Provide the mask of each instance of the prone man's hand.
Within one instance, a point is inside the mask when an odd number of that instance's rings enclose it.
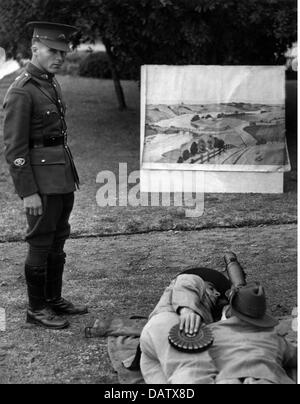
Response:
[[[193,335],[197,334],[202,324],[202,320],[201,316],[196,313],[192,310],[188,308],[182,308],[180,311],[180,330],[185,332],[188,335]]]
[[[43,213],[43,207],[41,198],[39,194],[35,194],[28,197],[25,197],[23,201],[24,205],[24,210],[26,214],[33,216],[41,216]]]

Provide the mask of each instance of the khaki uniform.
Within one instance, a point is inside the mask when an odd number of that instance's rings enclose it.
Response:
[[[54,76],[41,71],[30,62],[25,71],[15,81],[8,90],[4,103],[5,114],[4,129],[5,157],[9,165],[16,191],[21,198],[27,197],[37,193],[42,197],[44,211],[43,216],[39,217],[27,215],[28,227],[26,240],[34,247],[44,246],[49,248],[59,241],[62,246],[70,234],[69,218],[74,205],[74,192],[79,185],[79,179],[72,155],[67,143],[67,127],[65,119],[66,106],[63,100],[60,86]],[[60,254],[62,250],[60,245]]]
[[[87,306],[76,306],[62,298],[63,275],[66,255],[63,247],[70,234],[69,220],[74,204],[74,192],[79,186],[79,179],[72,155],[67,143],[67,127],[65,119],[66,107],[62,97],[61,89],[54,75],[48,71],[39,69],[34,63],[39,64],[39,50],[36,46],[32,61],[10,87],[4,101],[4,132],[5,154],[17,194],[23,199],[39,193],[43,206],[43,211],[41,216],[32,215],[32,209],[26,209],[28,228],[26,238],[29,248],[25,264],[25,274],[29,303],[27,313],[27,323],[34,324],[56,330],[68,327],[70,322],[55,317],[46,309],[50,307],[56,314],[86,314]],[[46,22],[30,22],[27,26],[33,27],[34,44],[39,43],[49,48],[49,60],[59,60],[59,64],[63,61],[65,53],[69,51],[70,35],[76,32],[76,27]]]
[[[297,349],[278,334],[275,329],[263,329],[246,323],[233,316],[230,320],[213,323],[212,317],[209,322],[209,315],[203,303],[203,282],[200,277],[191,274],[180,276],[167,288],[144,329],[141,336],[141,370],[146,384],[243,384],[245,378],[248,385],[251,378],[253,384],[295,384],[287,375],[284,367],[295,358],[297,358]],[[179,307],[188,307],[203,317],[214,335],[214,343],[210,349],[202,353],[187,353],[178,351],[170,345],[168,338],[171,328],[180,322],[177,312]]]
[[[44,73],[32,64],[30,62],[25,71],[11,86],[5,98],[4,105],[5,112],[4,131],[5,154],[17,193],[22,198],[38,193],[46,195],[73,193],[80,182],[70,150],[67,145],[67,128],[65,120],[66,105],[63,101],[60,87],[57,81],[52,75]]]
[[[263,384],[296,384],[288,377],[284,367],[291,362],[297,357],[297,348],[278,335],[276,329],[263,329],[247,323],[235,317],[230,318],[230,319],[209,325],[215,338],[214,343],[209,352],[218,371],[217,382],[235,379],[237,380],[252,379]]]
[[[169,333],[172,327],[176,325],[180,322],[180,316],[177,314],[180,307],[187,307],[193,310],[200,315],[206,324],[211,324],[214,320],[210,311],[204,303],[204,295],[205,287],[203,279],[197,275],[189,274],[183,274],[177,277],[166,289],[156,307],[149,317],[149,321],[143,330],[141,337],[141,369],[144,379],[147,384],[214,384],[217,371],[209,356],[208,351],[204,352],[199,361],[199,354],[195,354],[180,352],[171,346],[168,340]]]

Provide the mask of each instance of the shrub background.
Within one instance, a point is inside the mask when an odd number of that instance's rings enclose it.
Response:
[[[104,79],[112,79],[112,74],[109,60],[106,52],[97,52],[93,53],[86,53],[80,56],[74,58],[74,63],[77,64],[77,71],[78,75],[84,77]],[[120,79],[124,80],[128,80],[135,79],[133,75],[126,66],[118,66],[118,71]],[[72,70],[72,57],[70,60],[67,60],[67,65],[71,66],[67,70]],[[76,68],[73,70],[76,71]]]

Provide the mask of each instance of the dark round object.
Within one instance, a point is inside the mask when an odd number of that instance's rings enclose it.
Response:
[[[230,289],[231,289],[232,284],[224,274],[218,271],[212,269],[200,267],[198,268],[192,268],[181,273],[182,275],[185,274],[189,274],[196,275],[200,277],[205,281],[207,282],[211,282],[215,287],[219,293],[221,293],[222,297],[226,297],[225,293]]]
[[[197,353],[202,352],[206,350],[213,344],[214,340],[213,335],[210,329],[205,326],[201,327],[197,335],[195,336],[190,336],[186,335],[184,331],[180,331],[180,325],[178,324],[172,328],[169,334],[169,341],[172,346],[179,351],[187,353]]]

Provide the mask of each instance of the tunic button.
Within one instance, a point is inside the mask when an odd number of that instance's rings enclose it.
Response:
[[[50,115],[50,111],[47,111],[47,115]]]
[[[43,159],[43,160],[40,161],[43,163],[45,163],[47,161]]]

